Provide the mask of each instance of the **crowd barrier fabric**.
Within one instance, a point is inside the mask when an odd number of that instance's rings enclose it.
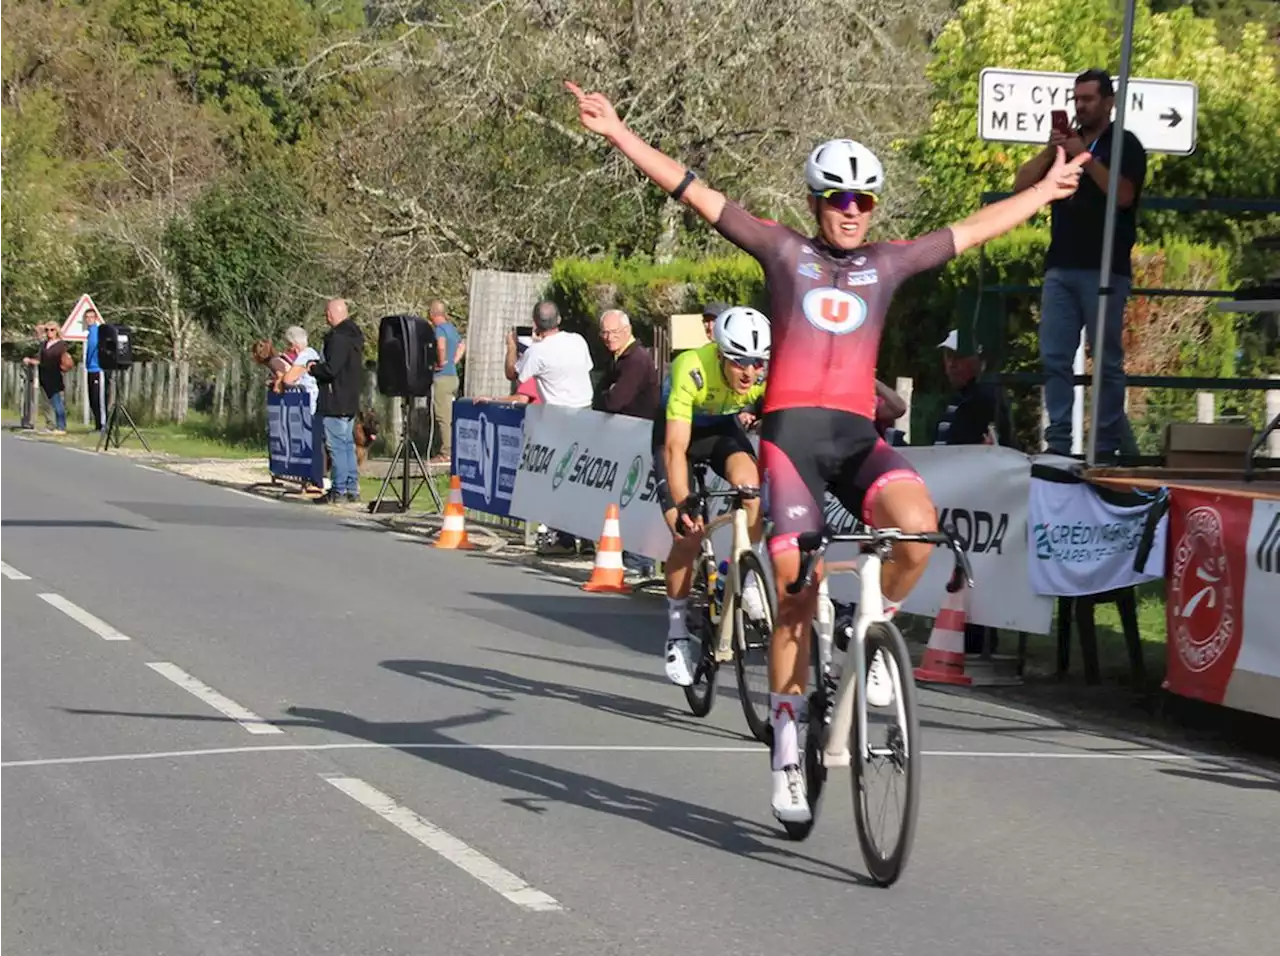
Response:
[[[1167,663],[1165,688],[1179,695],[1280,718],[1280,502],[1238,495],[1174,488],[1171,498],[1167,561]]]
[[[521,456],[525,414],[525,407],[491,403],[480,403],[460,398],[453,403],[452,473],[459,477],[464,507],[468,509],[501,516],[509,516]]]
[[[592,411],[539,405],[526,408],[522,451],[509,513],[591,540],[599,536],[607,504],[618,503],[624,549],[664,561],[672,541],[657,505],[650,442],[652,425],[650,421]],[[1053,600],[1032,591],[1028,574],[1027,540],[1030,458],[1009,449],[984,446],[902,448],[925,479],[943,522],[952,524],[970,557],[976,581],[968,619],[975,623],[1039,633],[1049,632]],[[904,607],[908,612],[934,616],[940,608],[953,562],[948,550],[937,549],[921,582]],[[824,503],[828,524],[839,531],[854,527],[854,519],[830,496]],[[832,596],[839,600],[854,600],[857,582],[844,574],[831,582]],[[729,532],[727,528],[713,540],[720,555],[728,554]],[[836,545],[829,551],[834,560],[852,555],[852,548]]]
[[[268,431],[269,471],[275,477],[287,477],[309,482],[318,487],[322,486],[324,477],[324,444],[322,418],[311,414],[308,392],[300,388],[287,388],[280,392],[267,390],[266,408]]]

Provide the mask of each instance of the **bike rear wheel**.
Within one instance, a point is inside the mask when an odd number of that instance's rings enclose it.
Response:
[[[886,709],[867,707],[867,745],[859,739],[856,719],[850,735],[853,803],[860,848],[871,878],[884,887],[896,882],[905,867],[912,845],[916,826],[920,793],[921,755],[916,693],[911,662],[905,641],[894,624],[879,621],[869,627],[865,644],[865,664],[869,668],[877,651],[883,654],[894,692],[894,702]],[[881,777],[904,791],[900,799],[874,799]]]
[[[776,613],[775,598],[758,555],[749,549],[740,556],[738,568],[739,590],[732,609],[734,625],[734,658],[740,700],[749,729],[757,740],[767,745],[771,744],[769,677],[769,650]],[[762,613],[749,614],[743,604],[741,590],[750,581],[754,581],[761,598],[761,607],[755,610]]]
[[[714,656],[714,648],[718,637],[717,628],[711,616],[712,603],[715,597],[708,592],[709,569],[707,561],[701,557],[696,566],[695,576],[687,605],[687,621],[691,639],[697,642],[698,652],[692,684],[683,688],[691,713],[700,718],[708,715],[714,704],[716,692],[719,665]]]

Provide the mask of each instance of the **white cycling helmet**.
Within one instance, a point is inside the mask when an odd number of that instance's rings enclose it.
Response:
[[[836,139],[821,144],[812,151],[805,164],[805,182],[811,191],[818,193],[833,189],[878,192],[883,184],[884,170],[874,153],[858,142],[848,139]]]
[[[748,358],[763,361],[769,359],[771,346],[771,334],[769,320],[763,313],[749,307],[731,307],[721,312],[715,320],[712,336],[722,355],[730,359]]]

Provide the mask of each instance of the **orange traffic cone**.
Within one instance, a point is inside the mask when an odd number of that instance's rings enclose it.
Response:
[[[632,590],[624,581],[624,572],[619,509],[617,503],[610,503],[607,508],[603,531],[597,544],[593,570],[590,579],[582,586],[585,591],[629,594]]]
[[[433,547],[444,549],[458,549],[467,550],[475,548],[469,541],[465,526],[465,516],[459,477],[455,475],[451,477],[449,498],[445,508],[443,527]]]
[[[966,686],[972,685],[972,678],[965,674],[964,634],[966,623],[966,613],[965,609],[967,588],[963,588],[954,593],[948,591],[937,617],[921,665],[914,672],[915,679],[920,682],[932,682]]]

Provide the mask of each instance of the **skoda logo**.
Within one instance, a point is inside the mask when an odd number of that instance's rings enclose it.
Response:
[[[555,468],[551,482],[553,490],[558,488],[564,480],[577,452],[578,445],[575,441],[569,448],[560,459]]]
[[[620,507],[625,508],[635,496],[643,470],[643,459],[639,456],[635,456],[626,475],[620,495]]]

